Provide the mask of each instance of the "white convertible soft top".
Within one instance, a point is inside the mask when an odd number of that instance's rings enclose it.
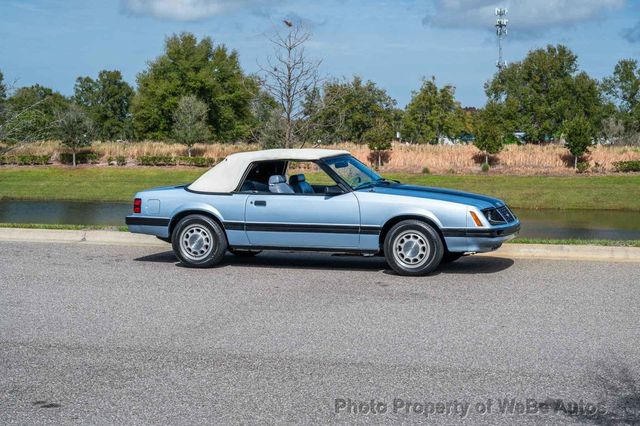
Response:
[[[340,150],[318,149],[272,149],[268,150],[245,152],[232,154],[227,157],[192,183],[188,188],[194,191],[224,193],[228,193],[234,191],[238,186],[247,168],[252,162],[274,160],[290,160],[311,161],[339,155],[348,154],[348,151]]]

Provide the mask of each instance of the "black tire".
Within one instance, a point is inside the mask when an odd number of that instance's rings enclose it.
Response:
[[[409,276],[422,276],[434,271],[439,265],[445,252],[444,245],[438,233],[430,224],[417,220],[405,220],[393,226],[386,236],[384,243],[384,251],[387,262],[392,269],[400,275]]]
[[[207,268],[217,265],[223,258],[228,245],[225,233],[218,223],[206,216],[200,215],[189,215],[179,221],[174,230],[172,236],[172,246],[174,252],[183,265],[195,268]]]
[[[461,258],[464,254],[465,253],[453,252],[445,251],[445,252],[441,261],[441,264],[446,264],[451,263]]]
[[[238,249],[229,248],[229,251],[236,256],[241,257],[253,257],[262,252],[260,251],[262,250],[236,250]]]

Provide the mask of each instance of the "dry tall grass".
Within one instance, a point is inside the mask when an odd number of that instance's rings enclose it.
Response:
[[[472,145],[408,145],[395,143],[393,147],[389,162],[382,167],[381,172],[396,172],[421,173],[426,166],[432,174],[459,173],[465,174],[478,172],[485,157]],[[552,175],[573,173],[571,156],[566,148],[556,145],[527,145],[523,146],[509,145],[499,154],[491,157],[491,173],[514,174],[543,174]],[[118,143],[114,142],[97,143],[90,149],[99,154],[104,164],[108,157],[125,156],[130,164],[135,162],[136,158],[142,156],[186,156],[186,149],[183,145],[151,141]],[[589,162],[593,171],[608,172],[613,171],[614,161],[640,160],[640,147],[617,147],[597,146],[592,148],[584,160]],[[258,145],[244,144],[197,144],[193,150],[193,155],[202,156],[219,160],[234,152],[248,151],[260,149]],[[50,154],[55,161],[60,153],[68,151],[56,141],[45,141],[16,147],[7,152],[8,156],[24,154],[43,155]],[[369,150],[366,146],[349,143],[327,146],[327,148],[348,150],[363,162],[368,163]]]

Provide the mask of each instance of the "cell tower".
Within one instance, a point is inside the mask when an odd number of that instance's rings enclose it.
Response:
[[[495,14],[497,18],[495,26],[498,39],[498,60],[496,64],[499,71],[506,67],[507,63],[503,59],[503,48],[502,46],[503,40],[508,34],[507,27],[508,21],[505,17],[508,12],[507,8],[495,8]]]

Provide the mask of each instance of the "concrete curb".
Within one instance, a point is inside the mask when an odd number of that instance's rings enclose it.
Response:
[[[153,246],[166,246],[166,243],[150,235],[134,234],[126,232],[94,230],[58,230],[36,229],[10,228],[0,228],[0,241],[31,242],[75,243],[118,245]]]
[[[482,254],[480,255],[499,257],[507,257],[531,259],[568,260],[622,262],[640,262],[640,248],[636,247],[620,247],[588,245],[564,245],[542,244],[514,244],[504,244],[501,248],[494,252]]]
[[[640,248],[634,247],[614,247],[587,245],[514,244],[505,244],[496,252],[481,254],[483,256],[536,259],[622,262],[640,262]],[[13,228],[0,228],[0,241],[27,242],[76,243],[139,246],[157,246],[167,248],[168,244],[152,236],[113,231],[91,230],[56,230]]]

